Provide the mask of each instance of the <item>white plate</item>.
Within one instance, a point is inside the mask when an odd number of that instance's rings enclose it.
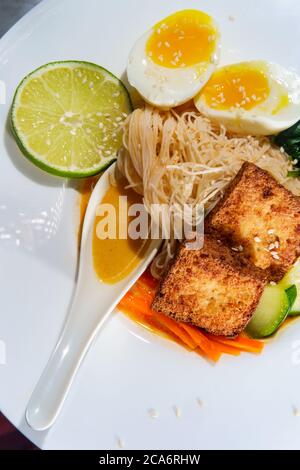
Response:
[[[78,199],[73,183],[51,177],[36,168],[21,156],[6,127],[7,117],[14,90],[22,77],[41,64],[60,59],[81,59],[99,63],[119,76],[123,74],[129,50],[133,43],[147,28],[166,15],[182,8],[199,8],[212,14],[220,25],[223,45],[222,63],[246,59],[268,59],[300,71],[299,40],[300,3],[296,0],[257,0],[246,5],[239,0],[148,0],[46,0],[19,22],[0,42],[0,79],[6,84],[6,105],[0,105],[0,283],[1,288],[0,359],[4,359],[1,349],[6,349],[6,365],[0,365],[0,407],[4,414],[30,439],[42,448],[94,449],[117,448],[119,437],[127,448],[156,449],[300,448],[300,418],[295,416],[293,407],[300,407],[300,321],[284,329],[275,341],[271,341],[260,357],[244,354],[238,358],[224,356],[216,367],[168,341],[150,334],[118,313],[107,323],[89,352],[78,374],[60,417],[49,433],[32,432],[24,421],[25,407],[60,332],[74,285],[77,249]],[[159,412],[158,419],[151,419],[147,413],[152,408]],[[179,419],[174,415],[173,406],[178,406],[183,414]],[[204,402],[201,408],[197,403],[197,397]]]

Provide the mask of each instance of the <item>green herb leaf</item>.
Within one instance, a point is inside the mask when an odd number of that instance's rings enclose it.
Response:
[[[290,177],[299,177],[300,175],[300,170],[291,170],[293,171],[288,171],[288,172],[287,176]]]
[[[289,304],[290,309],[291,309],[297,297],[297,288],[295,284],[293,284],[285,290],[286,294],[288,298]]]
[[[273,139],[274,144],[280,147],[283,147],[286,153],[293,159],[297,159],[296,167],[300,167],[300,120],[298,122],[286,130],[280,133],[276,136]],[[289,175],[292,176],[297,176],[295,175]]]

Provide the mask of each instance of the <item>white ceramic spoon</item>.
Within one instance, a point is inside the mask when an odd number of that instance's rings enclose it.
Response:
[[[121,299],[143,272],[156,254],[160,244],[158,240],[151,241],[144,257],[136,268],[123,280],[115,284],[105,284],[99,280],[93,268],[92,251],[92,238],[96,209],[110,185],[110,177],[115,168],[115,163],[101,176],[92,193],[87,209],[83,225],[77,286],[75,292],[72,304],[58,342],[33,392],[26,410],[26,421],[34,430],[45,430],[53,424],[60,411],[74,377],[87,351],[100,327],[114,309]]]

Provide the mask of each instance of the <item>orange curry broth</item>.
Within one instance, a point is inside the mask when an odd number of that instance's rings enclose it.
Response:
[[[132,205],[137,204],[142,204],[142,197],[135,192],[132,188],[126,188],[126,182],[123,178],[117,180],[116,184],[109,187],[101,201],[102,209],[107,205],[115,209],[114,213],[108,216],[108,212],[103,210],[103,215],[97,215],[95,220],[93,238],[93,245],[92,249],[93,253],[94,268],[99,278],[105,283],[114,284],[124,279],[137,267],[144,256],[149,244],[149,240],[140,238],[136,239],[132,239],[128,233],[129,224],[133,219],[133,217],[128,216],[127,212]],[[108,228],[108,218],[113,226],[108,236],[106,228]],[[126,197],[126,205],[124,206],[125,200],[120,201],[120,196]]]

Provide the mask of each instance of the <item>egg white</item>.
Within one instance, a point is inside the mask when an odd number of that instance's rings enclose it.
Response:
[[[141,37],[135,44],[130,53],[127,66],[127,74],[130,85],[136,88],[145,101],[158,107],[167,108],[177,106],[186,102],[195,96],[207,82],[219,63],[220,51],[220,37],[217,30],[216,46],[212,55],[210,62],[202,62],[198,64],[186,67],[172,68],[161,66],[153,62],[146,52],[146,45],[153,32],[151,29]]]
[[[195,97],[194,101],[196,106],[199,111],[211,119],[223,125],[230,131],[238,133],[261,135],[271,135],[276,134],[288,128],[297,122],[300,118],[300,78],[296,73],[292,72],[277,64],[264,61],[253,61],[248,63],[253,65],[264,72],[268,79],[270,91],[269,96],[261,103],[249,110],[241,108],[234,107],[229,110],[220,110],[209,106],[201,92]],[[273,115],[271,110],[275,110],[278,98],[284,94],[288,94],[289,104]]]

